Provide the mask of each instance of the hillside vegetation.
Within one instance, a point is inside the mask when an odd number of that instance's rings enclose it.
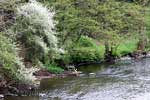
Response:
[[[150,0],[36,0],[1,0],[0,3],[0,88],[5,84],[1,84],[5,81],[8,83],[12,81],[25,82],[31,83],[34,82],[35,78],[32,73],[40,69],[45,69],[52,73],[61,73],[66,70],[68,65],[93,62],[110,61],[114,60],[123,56],[134,54],[136,53],[141,54],[149,51],[150,43],[149,36],[150,38],[150,16],[149,9]]]

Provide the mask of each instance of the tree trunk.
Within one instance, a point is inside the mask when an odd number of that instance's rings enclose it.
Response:
[[[108,42],[109,41],[105,41],[105,56],[104,54],[105,57],[104,58],[106,62],[113,63],[115,59],[115,58],[112,53],[113,53],[113,49],[111,48],[110,50],[110,46]]]
[[[144,40],[140,40],[138,43],[137,50],[142,51],[142,52],[145,51],[145,41]]]

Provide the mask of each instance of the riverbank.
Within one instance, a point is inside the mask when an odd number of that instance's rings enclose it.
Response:
[[[57,78],[63,78],[73,76],[75,77],[80,75],[79,74],[82,72],[74,71],[64,71],[63,73],[57,74],[52,73],[44,69],[39,69],[41,70],[36,71],[33,73],[33,77],[34,77],[37,79],[33,81],[32,84],[27,84],[20,82],[22,83],[18,82],[12,82],[12,85],[11,83],[6,85],[5,86],[6,82],[7,81],[3,81],[3,87],[1,84],[0,91],[0,98],[4,98],[4,96],[21,96],[26,95],[26,93],[34,92],[39,89],[40,89],[40,81],[44,79]]]
[[[76,77],[81,75],[79,74],[83,73],[76,70],[72,71],[64,71],[63,73],[57,74],[52,73],[44,69],[39,69],[38,71],[36,70],[33,74],[33,76],[37,79],[33,82],[35,83],[31,85],[29,84],[19,83],[17,82],[12,84],[7,87],[6,86],[4,87],[0,87],[0,94],[2,99],[5,96],[20,96],[25,94],[23,93],[32,92],[33,92],[37,90],[38,88],[39,90],[40,85],[40,81],[44,79],[57,78],[63,78],[72,76]],[[141,54],[136,57],[137,58],[133,57],[127,56],[116,59],[115,62],[122,60],[133,60],[145,58],[149,58],[150,57],[150,53],[148,53],[145,55]],[[90,63],[81,63],[83,64],[79,64],[76,66],[86,65]],[[101,62],[93,62],[96,63],[103,63]],[[105,62],[104,60],[103,62]],[[4,83],[5,85],[5,82]]]
[[[62,78],[45,79],[41,81],[41,86],[42,92],[40,91],[33,92],[29,92],[27,96],[21,96],[5,97],[4,100],[39,100],[39,98],[42,100],[53,100],[58,99],[62,100],[83,99],[88,100],[86,99],[95,100],[100,100],[98,99],[107,100],[113,100],[111,99],[118,100],[124,100],[125,97],[128,100],[141,100],[140,96],[146,97],[142,95],[149,93],[149,85],[150,77],[149,79],[150,73],[150,61],[149,63],[150,58],[145,58],[137,61],[131,60],[123,61],[119,61],[115,63],[117,64],[106,64],[108,63],[100,64],[96,64],[81,66],[81,72],[82,70],[85,74],[86,75],[79,77],[68,77],[61,79]],[[90,73],[95,73],[95,75],[90,77]]]

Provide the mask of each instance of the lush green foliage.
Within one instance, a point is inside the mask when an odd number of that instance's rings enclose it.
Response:
[[[81,38],[77,41],[76,46],[77,47],[95,47],[96,48],[97,47],[96,43],[97,42],[93,40],[93,39],[86,36],[85,38],[85,36],[81,36]]]
[[[144,6],[148,6],[150,4],[150,0],[132,0],[135,2]]]
[[[74,62],[80,63],[81,62],[91,62],[100,61],[103,57],[104,52],[104,48],[100,47],[101,46],[96,45],[96,41],[95,41],[91,38],[82,36],[79,40],[79,41],[75,43],[73,48],[70,50],[69,50],[71,61]]]
[[[150,22],[150,16],[148,12],[149,8],[148,6],[150,2],[150,0],[40,0],[43,4],[35,1],[25,2],[29,0],[0,0],[0,9],[3,9],[9,15],[13,14],[13,21],[9,20],[12,18],[7,18],[7,20],[2,19],[1,23],[9,21],[12,23],[10,25],[4,24],[0,24],[0,29],[4,31],[5,34],[0,33],[0,66],[2,66],[0,74],[5,74],[4,77],[21,77],[22,71],[18,71],[18,69],[24,70],[24,65],[21,63],[28,63],[30,62],[32,66],[36,65],[38,66],[37,62],[44,66],[48,71],[55,73],[60,73],[64,71],[60,66],[64,67],[70,63],[74,63],[91,62],[100,61],[104,58],[105,54],[108,54],[111,50],[111,56],[122,56],[132,52],[136,51],[137,47],[139,41],[148,41],[150,40],[146,37],[150,37]],[[19,51],[15,50],[18,46]],[[11,41],[15,41],[16,45]],[[22,56],[23,60],[19,60]],[[8,16],[1,16],[5,18]],[[147,45],[147,49],[150,47]],[[44,6],[45,3],[47,6]],[[56,15],[54,12],[55,9]],[[46,8],[49,7],[50,9]],[[4,27],[7,26],[7,28]]]
[[[17,79],[21,78],[19,74],[20,74],[18,71],[18,70],[22,65],[22,64],[19,57],[17,55],[16,48],[15,44],[14,44],[2,33],[0,33],[0,68],[1,66],[0,70],[0,74],[4,74],[1,76],[3,76],[8,80],[12,78],[12,76],[15,80],[17,77]]]
[[[141,26],[140,25],[140,24],[142,20],[141,18],[142,16],[139,10],[141,10],[141,7],[135,4],[118,2],[114,0],[108,0],[102,1],[96,0],[90,1],[92,0],[56,0],[54,1],[48,1],[52,3],[53,3],[54,6],[56,10],[56,18],[59,22],[59,24],[57,24],[57,31],[63,33],[63,36],[68,36],[66,37],[73,36],[75,39],[75,36],[87,35],[91,37],[95,37],[96,38],[98,36],[105,38],[103,39],[108,39],[112,40],[113,38],[115,39],[125,35],[129,33],[131,36],[133,33],[137,33]]]
[[[14,18],[12,26],[9,27],[9,30],[5,29],[5,34],[0,34],[0,65],[2,66],[0,74],[4,74],[3,76],[7,79],[11,79],[13,78],[25,81],[27,82],[28,80],[31,81],[35,79],[32,74],[33,71],[36,71],[36,67],[35,69],[30,68],[30,69],[25,68],[25,64],[27,68],[28,67],[32,67],[38,65],[34,62],[38,62],[40,61],[43,63],[49,62],[44,60],[48,59],[50,63],[53,59],[54,59],[56,55],[54,55],[58,52],[57,45],[57,39],[55,35],[55,31],[53,29],[55,25],[54,24],[53,18],[54,14],[52,11],[50,11],[45,7],[41,4],[35,1],[28,3],[20,4],[17,5],[16,1],[9,2],[7,1],[2,1],[4,5],[9,5],[16,4],[13,9],[7,9],[3,7],[2,9],[6,10],[8,14],[10,14],[8,17],[12,17],[10,13],[8,12],[13,12],[13,16]],[[62,71],[58,68],[51,69],[55,71]],[[17,52],[16,47],[20,48]],[[8,18],[7,21],[10,21],[11,18]],[[4,15],[4,19],[5,17],[5,13],[1,13]],[[14,40],[17,44],[17,45],[12,43],[14,43]],[[24,59],[20,60],[20,58],[21,57]],[[31,64],[26,64],[26,63],[30,63]],[[50,58],[45,58],[48,57]]]
[[[56,64],[45,64],[46,69],[50,72],[55,73],[61,73],[65,70],[63,69],[60,67],[59,68]]]
[[[59,22],[56,26],[57,32],[61,33],[60,34],[61,45],[66,45],[63,47],[68,46],[68,41],[72,46],[71,41],[72,41],[76,43],[80,38],[82,36],[87,36],[95,39],[98,41],[108,42],[109,45],[107,45],[109,50],[105,51],[109,51],[113,48],[115,52],[115,50],[125,39],[142,37],[141,35],[141,31],[142,31],[144,26],[143,15],[141,12],[142,8],[141,6],[136,4],[136,3],[127,2],[123,2],[118,0],[107,0],[103,1],[95,0],[53,0],[55,1],[45,0],[56,9],[56,15],[55,19]]]
[[[122,43],[120,43],[120,44],[115,52],[113,52],[114,57],[115,56],[119,56],[120,57],[126,55],[135,51],[136,51],[137,47],[137,45],[138,41],[134,40],[129,40],[131,41],[126,41]]]
[[[76,63],[85,62],[91,62],[100,61],[101,57],[99,51],[94,48],[89,48],[91,47],[87,48],[79,48],[72,50],[71,54],[71,58],[73,62],[78,62]]]

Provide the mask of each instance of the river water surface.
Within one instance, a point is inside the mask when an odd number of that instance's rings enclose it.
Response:
[[[133,60],[119,61],[115,64],[97,64],[82,66],[77,69],[81,71],[84,73],[79,76],[81,77],[70,77],[72,76],[62,79],[63,78],[47,79],[41,81],[41,91],[39,94],[35,95],[20,97],[5,97],[4,100],[150,100],[150,58],[146,58],[144,59],[135,61]]]

